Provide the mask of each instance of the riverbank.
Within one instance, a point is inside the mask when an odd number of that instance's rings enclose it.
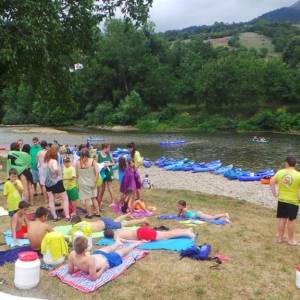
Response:
[[[195,192],[199,192],[211,195],[215,195],[235,198],[266,207],[275,209],[277,200],[272,196],[269,185],[261,185],[260,182],[249,182],[231,181],[222,176],[209,173],[174,172],[166,171],[156,167],[152,167],[148,169],[141,169],[140,173],[143,178],[145,174],[148,174],[155,188],[174,190],[186,190]]]

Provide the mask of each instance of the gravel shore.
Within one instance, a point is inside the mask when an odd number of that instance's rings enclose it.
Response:
[[[273,197],[269,186],[260,184],[260,182],[249,182],[231,181],[222,176],[209,173],[174,172],[166,171],[157,167],[152,167],[148,169],[141,169],[140,172],[141,177],[143,178],[145,174],[148,174],[155,188],[168,189],[187,190],[214,195],[225,196],[235,198],[271,208],[276,208],[277,200]]]

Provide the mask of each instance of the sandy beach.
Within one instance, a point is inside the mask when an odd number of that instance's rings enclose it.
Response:
[[[278,202],[272,195],[269,186],[260,184],[260,182],[249,182],[231,181],[222,176],[209,173],[174,172],[166,171],[157,167],[152,167],[148,169],[143,168],[140,172],[142,179],[146,173],[148,174],[155,188],[178,190],[187,190],[205,193],[207,194],[231,197],[243,200],[270,208],[274,208]]]

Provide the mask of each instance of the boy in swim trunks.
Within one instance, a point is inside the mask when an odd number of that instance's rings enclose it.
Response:
[[[12,218],[12,234],[14,242],[14,245],[18,245],[17,239],[22,239],[27,238],[28,226],[28,220],[26,216],[26,212],[28,209],[30,205],[27,201],[21,201],[18,206],[19,208]]]
[[[200,211],[196,211],[190,210],[186,207],[186,201],[182,200],[181,200],[177,202],[178,216],[179,217],[186,219],[194,219],[192,220],[198,219],[202,219],[215,220],[222,219],[227,222],[230,223],[229,213],[224,213],[216,214],[212,215],[206,214]]]
[[[159,231],[149,227],[145,226],[133,231],[132,230],[120,229],[115,231],[111,230],[105,230],[103,235],[107,238],[129,242],[138,240],[147,241],[163,240],[181,237],[187,237],[193,239],[195,239],[196,236],[192,229],[175,229],[167,231]]]
[[[113,220],[109,218],[105,217],[101,217],[101,219],[93,222],[81,221],[81,219],[79,216],[75,215],[71,218],[71,221],[72,225],[78,224],[76,225],[80,227],[81,222],[84,226],[88,226],[87,225],[91,227],[92,232],[99,232],[108,229],[114,230],[119,229],[125,227],[129,227],[135,225],[142,225],[149,224],[146,218],[131,220],[127,221],[126,218],[131,214],[128,214],[120,216]]]
[[[97,250],[91,255],[87,254],[88,244],[88,240],[83,236],[81,237],[77,237],[74,243],[74,250],[70,254],[68,260],[68,272],[72,274],[80,270],[89,274],[91,280],[97,280],[107,270],[111,268],[116,267],[122,264],[124,257],[141,244],[141,242],[137,242],[130,246],[119,248],[122,244],[118,239],[114,245]]]

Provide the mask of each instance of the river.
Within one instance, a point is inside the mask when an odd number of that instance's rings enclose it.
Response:
[[[218,159],[222,160],[223,164],[230,164],[255,171],[264,168],[272,168],[276,169],[280,168],[285,157],[289,155],[293,155],[300,159],[299,151],[300,149],[300,136],[265,133],[264,136],[270,139],[270,143],[266,144],[256,144],[251,142],[251,137],[256,134],[246,133],[235,133],[191,134],[187,133],[169,134],[150,134],[134,132],[114,132],[73,128],[64,133],[32,133],[16,132],[16,127],[0,127],[0,144],[8,147],[10,143],[22,137],[25,143],[30,143],[33,136],[37,136],[41,139],[45,139],[49,142],[56,140],[60,143],[72,145],[84,143],[89,136],[100,136],[104,138],[106,142],[111,143],[112,148],[119,147],[123,147],[129,142],[134,141],[144,157],[154,160],[162,156],[178,158],[186,157],[198,161],[209,161]],[[172,139],[183,139],[187,141],[187,144],[181,147],[161,148],[158,142]]]

